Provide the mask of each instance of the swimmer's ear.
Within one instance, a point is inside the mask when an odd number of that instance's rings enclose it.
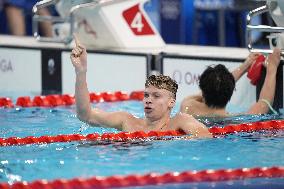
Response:
[[[172,98],[169,103],[169,107],[172,108],[175,106],[176,100],[173,98]]]

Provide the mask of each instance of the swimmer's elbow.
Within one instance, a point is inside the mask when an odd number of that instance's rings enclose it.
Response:
[[[199,139],[213,138],[213,135],[209,132],[205,132],[207,133],[197,133],[199,134],[188,133],[189,135],[190,136],[186,138]]]
[[[80,114],[77,114],[77,118],[81,121],[86,123],[88,121],[87,117]]]
[[[201,122],[199,128],[195,131],[197,136],[197,137],[202,138],[212,138],[213,136],[212,134],[206,126],[202,123]]]
[[[213,135],[212,134],[207,127],[203,124],[194,123],[194,126],[190,127],[192,128],[188,130],[184,130],[186,134],[188,134],[192,136],[194,138],[213,138]]]
[[[195,130],[195,133],[192,133],[198,138],[213,138],[213,137],[212,133],[210,133],[208,128],[206,126],[202,126],[204,127],[197,129],[199,130]]]
[[[85,112],[79,111],[77,111],[77,118],[81,121],[87,123],[88,123],[90,119],[90,114],[88,112],[84,111]]]

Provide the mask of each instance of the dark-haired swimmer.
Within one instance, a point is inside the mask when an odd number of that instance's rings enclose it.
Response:
[[[201,93],[196,95],[186,97],[182,102],[181,105],[180,111],[186,113],[190,115],[207,116],[211,117],[214,116],[226,117],[230,115],[225,109],[227,104],[231,98],[235,87],[235,84],[242,75],[247,72],[249,68],[256,60],[259,54],[255,53],[251,53],[243,64],[231,73],[224,65],[220,64],[214,66],[210,66],[202,73],[200,77],[199,86],[201,90]],[[250,108],[245,114],[264,114],[268,112],[274,99],[276,83],[276,77],[277,69],[279,65],[280,61],[280,56],[281,52],[280,49],[274,49],[273,53],[269,55],[265,62],[266,72],[265,80],[260,93],[259,100],[254,104]]]
[[[147,80],[145,84],[144,98],[143,103],[144,105],[145,119],[138,118],[127,112],[106,112],[100,109],[91,107],[89,96],[89,92],[87,88],[86,78],[87,66],[87,53],[85,48],[79,43],[78,39],[74,35],[76,46],[72,49],[71,58],[72,63],[75,68],[76,77],[75,92],[76,106],[78,118],[82,121],[94,126],[98,125],[111,128],[115,128],[119,130],[130,132],[139,131],[157,131],[176,130],[180,130],[187,134],[189,134],[193,137],[213,137],[206,127],[192,116],[187,114],[179,113],[171,119],[170,113],[175,104],[176,94],[178,86],[176,82],[169,77],[161,75],[159,76],[150,76]]]

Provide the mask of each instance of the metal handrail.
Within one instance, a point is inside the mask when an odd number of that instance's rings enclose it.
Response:
[[[61,0],[44,0],[37,2],[33,7],[33,14],[32,25],[33,35],[38,41],[47,42],[66,43],[64,44],[70,43],[72,39],[71,40],[67,38],[65,39],[64,39],[57,37],[42,37],[39,33],[39,25],[38,27],[39,22],[47,21],[56,22],[69,22],[69,18],[68,17],[64,18],[57,16],[42,16],[38,15],[39,8],[40,9],[45,8],[55,4],[59,2]]]
[[[94,4],[97,6],[100,2],[104,2],[107,0],[100,0],[89,3],[81,4],[82,5],[77,5],[71,8],[69,14],[70,15],[63,18],[59,16],[42,16],[38,15],[39,8],[40,9],[45,8],[49,6],[54,5],[60,1],[61,0],[43,0],[41,1],[36,3],[33,8],[33,14],[34,12],[33,21],[33,34],[35,38],[39,41],[44,42],[51,42],[68,44],[72,41],[73,37],[74,27],[74,19],[74,12],[80,8],[89,6]],[[38,28],[38,23],[44,21],[59,22],[64,23],[68,23],[70,26],[69,30],[69,34],[65,38],[55,37],[44,37],[39,34]]]
[[[284,32],[284,27],[274,27],[266,25],[251,25],[251,21],[253,17],[260,15],[269,11],[269,7],[268,5],[264,5],[249,12],[246,19],[247,23],[246,32],[246,39],[248,46],[248,50],[251,52],[270,53],[274,52],[273,51],[272,49],[254,49],[252,46],[252,30],[257,30],[263,32],[273,32],[275,33]],[[281,54],[284,55],[284,51],[281,51]]]
[[[58,3],[60,0],[44,0],[37,2],[33,7],[33,13],[37,13],[38,11],[38,9],[44,8],[51,5]]]

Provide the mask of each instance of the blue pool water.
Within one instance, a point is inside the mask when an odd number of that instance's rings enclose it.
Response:
[[[283,131],[263,131],[259,132],[234,134],[211,139],[179,140],[119,142],[80,142],[17,146],[0,147],[0,182],[33,181],[39,179],[53,180],[60,178],[70,179],[77,177],[88,178],[94,176],[104,176],[138,174],[145,174],[151,172],[164,173],[177,171],[179,172],[193,170],[261,167],[284,166],[284,154]],[[20,137],[79,133],[86,134],[92,133],[119,132],[114,129],[93,128],[81,122],[76,118],[74,105],[69,107],[43,108],[26,108],[0,109],[0,137],[7,137],[16,136]],[[106,103],[93,104],[93,106],[99,107],[107,111],[121,110],[130,112],[139,117],[143,117],[143,106],[141,102],[133,101]],[[221,120],[201,120],[209,126],[216,125],[221,126],[232,123],[252,122],[273,119],[283,119],[284,116],[272,115],[264,116],[239,116]],[[261,179],[252,179],[245,181],[223,182],[217,183],[222,187],[235,185],[240,186],[247,183],[258,188],[266,183],[270,186],[284,186],[283,179]],[[174,185],[164,186],[161,188],[187,188],[189,185]],[[209,188],[207,183],[198,183],[198,188]],[[174,109],[173,114],[178,110],[178,104]],[[193,182],[192,187],[196,186]]]

